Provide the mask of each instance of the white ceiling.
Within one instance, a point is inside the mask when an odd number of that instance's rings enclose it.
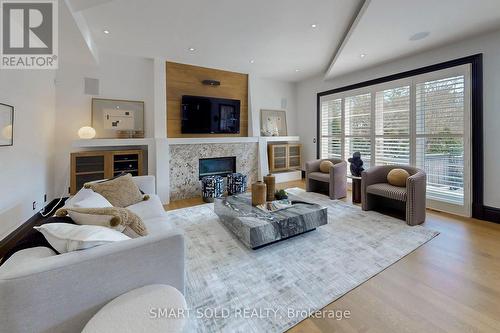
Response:
[[[74,11],[84,18],[99,51],[110,53],[148,57],[162,57],[172,61],[255,74],[264,77],[288,81],[298,81],[321,73],[330,78],[379,64],[500,27],[500,0],[279,0],[66,0]],[[415,32],[431,32],[427,38],[417,41],[408,41]],[[344,40],[344,36],[352,21],[356,22]],[[359,8],[364,3],[363,9],[357,17]],[[191,47],[196,48],[194,52],[188,51]],[[318,28],[312,28],[310,24],[316,24]],[[103,30],[109,30],[110,34],[104,34]],[[359,54],[367,54],[363,59]]]
[[[350,33],[349,37],[333,64],[326,74],[326,78],[330,78],[372,66],[442,45],[500,27],[500,0],[371,0]],[[409,41],[410,36],[420,32],[430,32],[429,37],[416,41]],[[365,58],[361,58],[361,54],[366,54]]]
[[[172,61],[243,72],[256,73],[260,76],[289,81],[296,81],[323,72],[328,67],[335,49],[340,42],[362,0],[176,0],[149,0],[145,1],[129,0],[91,0],[92,6],[85,0],[70,0],[73,9],[78,9],[83,14],[99,50],[113,53],[151,57],[160,56]],[[110,35],[103,34],[104,29],[110,30]],[[190,47],[196,48],[195,52],[188,51]],[[313,29],[310,24],[317,24],[317,28]],[[255,62],[250,64],[252,58]]]

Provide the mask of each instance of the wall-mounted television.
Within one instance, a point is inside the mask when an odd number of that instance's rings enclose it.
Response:
[[[182,95],[181,109],[182,119],[181,132],[187,134],[221,133],[236,134],[240,133],[240,101],[238,100],[215,98],[209,97]]]

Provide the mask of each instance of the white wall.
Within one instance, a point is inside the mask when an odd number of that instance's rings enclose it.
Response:
[[[297,115],[297,121],[300,125],[298,131],[304,145],[304,161],[316,158],[316,144],[312,143],[316,136],[316,94],[319,92],[369,80],[397,73],[478,53],[483,53],[484,117],[484,174],[485,178],[484,191],[484,205],[500,208],[500,178],[497,173],[500,168],[500,146],[498,142],[498,132],[500,120],[500,31],[495,32],[429,51],[347,75],[325,82],[322,75],[297,83],[297,109],[301,111]]]
[[[282,100],[286,100],[286,106],[285,110],[287,115],[287,121],[288,135],[297,135],[298,131],[296,125],[297,113],[295,93],[295,84],[290,82],[278,81],[270,79],[265,79],[250,75],[249,78],[249,98],[250,102],[249,109],[249,115],[250,119],[249,124],[249,136],[260,136],[260,109],[282,110]]]
[[[44,207],[44,195],[47,194],[49,201],[53,195],[53,172],[52,168],[54,137],[55,93],[54,81],[55,73],[51,70],[0,70],[0,102],[15,106],[13,131],[14,135],[14,146],[0,147],[0,240],[37,212],[32,210],[32,202],[36,200],[38,209]]]
[[[119,56],[100,53],[99,65],[92,65],[69,63],[62,63],[57,74],[56,111],[57,142],[56,149],[56,181],[55,186],[57,193],[66,194],[67,184],[69,177],[69,153],[79,149],[72,148],[72,142],[78,139],[77,131],[81,126],[91,126],[91,101],[93,97],[145,101],[145,137],[153,137],[154,84],[153,79],[153,60],[144,58]],[[100,86],[100,95],[84,95],[84,77],[98,78]]]

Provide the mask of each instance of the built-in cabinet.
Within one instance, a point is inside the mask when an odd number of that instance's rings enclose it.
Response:
[[[270,172],[282,172],[292,170],[299,170],[301,167],[301,154],[302,148],[301,144],[293,143],[274,143],[268,145],[268,149],[269,167]]]
[[[122,173],[130,173],[134,176],[139,176],[144,174],[143,167],[143,150],[114,150],[110,151],[91,151],[75,152],[71,154],[70,194],[75,194],[78,190],[82,188],[85,183],[98,180],[111,178]]]

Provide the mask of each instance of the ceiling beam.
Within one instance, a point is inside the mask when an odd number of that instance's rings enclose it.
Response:
[[[350,37],[366,11],[368,7],[372,0],[363,0],[360,4],[352,19],[345,32],[343,36],[342,41],[338,46],[334,52],[332,59],[329,66],[325,71],[324,76],[325,80],[328,79],[329,74],[333,68],[333,67],[345,46],[346,46]]]
[[[65,0],[65,2],[85,42],[94,60],[98,65],[99,61],[99,55],[97,46],[92,37],[91,31],[85,18],[83,15],[83,13],[75,10],[70,0]]]

